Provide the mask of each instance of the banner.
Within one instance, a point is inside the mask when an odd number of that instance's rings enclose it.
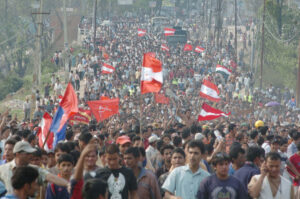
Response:
[[[71,117],[69,121],[70,125],[73,125],[79,123],[85,124],[89,124],[89,123],[91,119],[91,110],[86,110],[82,108],[79,108],[79,112]]]

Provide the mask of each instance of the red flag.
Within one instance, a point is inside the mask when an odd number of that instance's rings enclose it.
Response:
[[[42,148],[43,148],[43,144],[44,146],[44,150],[48,151],[52,149],[53,147],[53,138],[54,136],[52,132],[49,135],[46,144],[44,145],[44,143],[48,134],[50,130],[51,122],[52,124],[52,119],[51,115],[47,112],[45,112],[41,121],[39,125],[39,129],[37,134],[39,138],[39,147]]]
[[[161,48],[164,52],[165,51],[169,52],[169,49],[167,45],[165,44],[161,44]]]
[[[155,99],[156,103],[167,104],[169,104],[169,98],[167,97],[163,94],[159,93],[155,93]]]
[[[109,100],[110,98],[106,96],[102,96],[101,95],[100,100]]]
[[[164,28],[164,35],[167,36],[171,36],[175,34],[175,29],[169,28]]]
[[[97,122],[102,121],[114,115],[119,113],[119,98],[115,98],[115,99],[104,100],[92,101],[88,101],[87,103],[91,110],[97,121]]]
[[[205,49],[199,46],[196,46],[195,51],[195,52],[200,53],[204,52],[205,50]]]
[[[145,36],[146,32],[146,30],[142,29],[138,29],[138,36],[141,37]]]
[[[184,51],[192,51],[193,50],[193,46],[190,44],[185,44],[184,49]]]
[[[228,117],[231,113],[229,112],[230,113],[225,113],[219,110],[212,107],[211,107],[205,103],[203,103],[202,108],[202,109],[199,116],[198,117],[198,121],[211,120],[218,118],[222,116]]]
[[[82,108],[79,108],[79,111],[69,119],[71,125],[75,124],[74,123],[74,122],[78,123],[89,124],[89,123],[91,119],[91,110],[87,110]]]
[[[211,82],[210,81],[205,79],[202,84],[200,92],[200,96],[207,99],[215,102],[219,102],[220,100],[219,93],[220,93],[216,85]]]
[[[162,64],[159,60],[151,56],[150,54],[146,53],[144,56],[142,69],[141,76],[141,93],[143,94],[151,92],[159,92],[161,88],[163,83]]]
[[[114,72],[115,70],[116,69],[112,66],[105,63],[104,62],[101,68],[102,74],[110,74]]]
[[[77,113],[78,111],[78,103],[77,96],[73,87],[71,83],[68,83],[66,90],[64,94],[63,98],[60,103],[60,106],[63,110],[63,114],[60,120],[59,128],[58,128],[57,132],[59,132],[71,116]]]

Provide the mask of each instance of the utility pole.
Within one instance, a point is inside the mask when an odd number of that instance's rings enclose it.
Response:
[[[94,19],[93,21],[94,25],[93,23],[94,30],[93,41],[94,49],[94,53],[96,49],[96,34],[97,24],[96,20],[97,6],[97,0],[95,0],[94,3]]]
[[[260,73],[260,89],[262,89],[262,83],[263,69],[264,53],[264,30],[265,18],[265,14],[266,0],[264,0],[263,9],[263,15],[262,30],[262,39],[261,43],[262,41],[261,46],[261,66],[260,70],[261,68]]]
[[[251,60],[250,61],[251,71],[254,73],[253,67],[254,63],[254,53],[255,55],[254,51],[255,47],[254,34],[254,27],[251,27],[252,35],[251,50]]]
[[[33,81],[32,99],[31,106],[34,107],[35,105],[36,96],[35,95],[37,90],[41,83],[41,69],[42,55],[42,51],[41,38],[43,34],[42,32],[43,24],[43,15],[47,14],[48,15],[51,13],[47,12],[43,12],[43,0],[40,0],[39,5],[39,11],[34,12],[30,13],[33,15],[37,15],[37,31],[35,43],[35,49],[34,64]],[[33,110],[33,109],[34,108],[30,109]]]
[[[217,34],[217,39],[216,44],[217,42],[217,48],[219,52],[220,48],[219,50],[220,47],[220,43],[219,41],[220,39],[220,35],[222,27],[221,16],[221,6],[222,0],[217,0],[217,15],[216,19],[217,18],[216,22]]]
[[[64,42],[64,62],[65,76],[65,80],[66,84],[68,81],[68,77],[69,63],[69,55],[68,51],[69,53],[68,46],[68,38],[67,21],[66,4],[66,0],[63,0],[63,20]]]
[[[296,98],[296,103],[298,108],[300,104],[300,41],[299,39],[298,52],[298,68],[297,83],[297,87]]]
[[[237,64],[237,58],[238,60],[237,55],[237,0],[234,0],[234,4],[235,10],[234,8],[235,12],[235,38],[234,42],[235,50],[235,61]]]
[[[37,15],[38,17],[37,22],[38,28],[37,26],[37,31],[35,45],[35,50],[36,50],[34,62],[34,66],[33,83],[34,87],[36,88],[40,85],[41,81],[40,82],[41,72],[42,53],[41,42],[42,33],[43,23],[43,15],[47,14],[51,14],[48,12],[43,12],[43,1],[45,0],[40,0],[39,5],[39,10],[38,12],[34,12],[30,13],[33,15]]]

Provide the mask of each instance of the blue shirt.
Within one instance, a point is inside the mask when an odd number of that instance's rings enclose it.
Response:
[[[232,176],[230,176],[225,180],[220,180],[216,175],[212,175],[203,180],[200,185],[198,190],[197,197],[199,199],[219,199],[223,198],[230,199],[243,199],[247,198],[247,193],[243,186],[239,180]]]
[[[235,177],[242,183],[246,191],[247,190],[249,189],[247,187],[251,179],[254,175],[256,175],[260,174],[260,169],[253,164],[254,163],[246,162],[243,167],[242,167],[236,171],[233,175]],[[248,198],[251,198],[249,195]]]
[[[202,180],[203,180],[207,177],[211,175],[210,174],[199,167],[198,171],[194,173],[191,171],[188,165],[178,167],[173,170],[169,175],[163,185],[162,188],[178,197],[180,197],[183,199],[195,199],[196,197],[197,191]]]
[[[47,187],[45,199],[69,199],[70,197],[70,193],[69,195],[68,191],[66,187],[59,186],[54,184],[50,184],[50,182]]]
[[[8,194],[8,195],[1,197],[1,199],[20,199],[18,197],[12,194]]]
[[[231,176],[235,173],[235,171],[233,167],[232,168],[232,163],[231,165],[230,163],[229,168],[228,174]]]

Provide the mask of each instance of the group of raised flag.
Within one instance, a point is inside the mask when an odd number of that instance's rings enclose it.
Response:
[[[103,96],[98,100],[86,102],[91,110],[78,109],[78,99],[74,89],[70,82],[67,86],[65,93],[53,117],[53,119],[49,113],[45,112],[41,121],[38,133],[39,139],[39,145],[47,151],[52,150],[59,141],[65,139],[65,134],[67,123],[75,121],[88,124],[91,118],[91,113],[96,117],[97,122],[102,121],[114,115],[119,113],[119,98],[112,99]],[[163,104],[169,104],[169,98],[163,94],[159,93],[162,87],[163,83],[162,62],[156,58],[156,54],[152,52],[144,53],[141,75],[140,87],[141,89],[141,94],[151,93],[155,93],[155,102]],[[217,86],[210,80],[204,78],[200,91],[200,96],[210,101],[218,102],[222,99],[219,97],[220,92]],[[223,116],[227,117],[231,113],[225,113],[212,107],[205,103],[203,103],[201,111],[197,121],[210,120]],[[221,65],[216,65],[216,72],[221,73],[226,79],[232,72],[231,70]],[[105,63],[101,67],[102,74],[110,74],[115,71],[115,67]],[[185,50],[189,50],[193,49],[192,45],[186,44],[184,48]],[[195,49],[196,52],[203,52],[205,49],[198,46]],[[170,50],[165,44],[161,44],[161,48],[166,51]],[[165,30],[165,34],[171,34],[172,29]],[[139,29],[139,34],[146,34],[146,31]]]

